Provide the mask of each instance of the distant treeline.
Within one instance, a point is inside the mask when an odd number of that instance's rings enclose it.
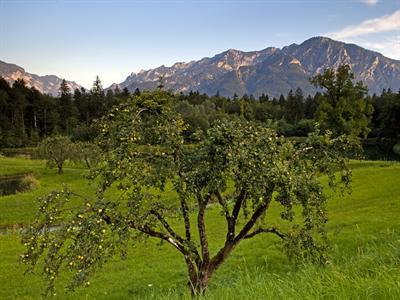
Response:
[[[64,80],[61,85],[58,97],[42,94],[33,87],[28,87],[24,81],[18,78],[10,87],[7,81],[0,77],[0,147],[17,147],[34,146],[45,137],[55,134],[68,135],[74,140],[85,141],[93,140],[97,134],[93,121],[105,115],[112,106],[123,102],[130,98],[141,94],[140,90],[130,93],[126,88],[122,90],[117,89],[104,91],[99,78],[95,79],[93,86],[89,91],[82,88],[71,91]],[[275,127],[278,133],[287,136],[305,136],[313,129],[315,116],[321,97],[321,93],[305,96],[300,88],[278,98],[272,98],[265,94],[256,99],[251,95],[235,96],[229,99],[218,94],[211,96],[197,92],[174,94],[175,102],[172,109],[181,114],[188,125],[187,134],[188,139],[194,138],[194,133],[206,130],[215,119],[226,117],[231,118],[237,117],[260,122],[271,127]],[[389,89],[382,91],[381,95],[363,96],[374,108],[371,121],[369,137],[394,143],[400,138],[400,92],[394,92]],[[173,94],[172,90],[165,93]]]

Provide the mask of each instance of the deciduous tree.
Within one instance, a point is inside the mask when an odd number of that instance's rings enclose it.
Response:
[[[373,109],[372,105],[365,100],[365,96],[368,90],[361,81],[354,84],[354,75],[351,71],[349,65],[344,65],[339,67],[336,71],[332,69],[328,69],[323,73],[312,78],[311,82],[317,87],[325,89],[320,99],[316,114],[316,120],[320,122],[322,127],[333,131],[335,135],[346,134],[357,136],[366,136],[370,130],[368,126],[370,122]]]
[[[91,177],[98,185],[97,196],[79,196],[67,189],[51,193],[40,200],[40,210],[35,220],[24,234],[22,239],[27,251],[21,256],[24,262],[33,267],[42,258],[50,289],[54,287],[54,282],[65,268],[72,274],[70,288],[87,283],[88,277],[112,256],[118,253],[126,254],[128,245],[142,235],[165,241],[180,253],[187,266],[189,285],[194,295],[203,293],[216,270],[221,266],[240,243],[262,234],[273,234],[283,243],[290,258],[305,258],[322,263],[326,261],[325,248],[326,199],[320,179],[321,175],[326,174],[331,187],[342,182],[346,186],[350,179],[347,161],[341,154],[353,145],[344,135],[332,139],[331,133],[322,134],[318,131],[312,133],[304,143],[298,144],[277,135],[274,130],[243,120],[218,120],[204,133],[204,138],[195,145],[186,145],[183,134],[186,126],[180,116],[173,112],[170,103],[174,99],[172,94],[160,90],[150,93],[144,92],[127,103],[113,108],[110,114],[102,120],[97,143],[101,151],[98,157],[98,163],[91,172]],[[209,245],[206,216],[213,209],[220,209],[226,237],[221,242],[221,248],[214,252]],[[289,221],[290,227],[270,220],[269,209],[273,202],[280,207],[282,222]],[[82,206],[71,211],[63,209],[72,197],[81,197]],[[109,199],[105,191],[114,186],[121,194],[114,199]],[[167,197],[165,191],[171,187],[174,191],[175,198]],[[52,224],[62,224],[58,230],[51,232]]]
[[[48,166],[52,167],[53,166],[57,167],[58,174],[63,173],[63,166],[66,160],[71,159],[71,160],[75,159],[76,155],[76,148],[69,138],[65,136],[55,136],[53,137],[49,137],[43,140],[40,144],[38,148],[40,156],[46,159]]]

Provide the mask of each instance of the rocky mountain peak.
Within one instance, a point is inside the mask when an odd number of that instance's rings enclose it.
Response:
[[[309,39],[299,44],[292,44],[281,49],[274,47],[270,47],[257,51],[242,51],[235,49],[229,49],[212,57],[206,57],[197,61],[183,62],[178,62],[169,67],[163,65],[154,69],[142,70],[137,73],[132,72],[124,81],[118,84],[120,89],[127,88],[133,92],[137,87],[142,90],[155,89],[161,76],[163,77],[165,88],[181,92],[197,91],[213,95],[218,91],[224,96],[252,94],[256,97],[264,93],[277,97],[281,94],[287,94],[289,90],[300,87],[305,94],[312,94],[316,91],[309,81],[310,77],[322,72],[328,68],[335,68],[344,64],[349,64],[357,80],[362,80],[368,87],[370,93],[380,93],[383,88],[395,90],[400,89],[400,61],[388,58],[379,53],[365,49],[354,44],[348,44],[325,37],[318,36]],[[0,61],[0,75],[11,83],[18,78],[23,78],[30,86],[34,86],[43,93],[58,94],[61,79],[54,75],[40,76],[29,73],[19,66]],[[73,89],[82,87],[71,81],[67,83]],[[109,87],[113,90],[117,85],[116,83]]]
[[[294,90],[299,87],[307,94],[316,92],[309,82],[309,77],[314,76],[328,68],[336,68],[343,64],[349,64],[355,74],[357,80],[363,80],[371,93],[378,93],[384,88],[391,88],[396,91],[400,86],[400,62],[387,58],[380,54],[363,48],[353,44],[348,44],[325,37],[318,36],[309,39],[299,44],[292,44],[281,49],[273,47],[269,47],[259,51],[246,52],[235,49],[229,49],[217,55],[188,63],[177,63],[170,67],[162,67],[136,74],[120,85],[133,91],[137,86],[141,89],[155,88],[156,76],[164,75],[166,79],[165,86],[178,91],[187,92],[191,90],[202,92],[212,95],[219,91],[222,95],[231,96],[235,93],[239,95],[246,93],[257,96],[263,93],[267,93],[272,96],[278,96],[282,93],[286,94],[290,89]]]
[[[54,96],[58,95],[62,79],[54,75],[47,75],[41,76],[33,74],[27,72],[21,67],[14,64],[10,64],[2,61],[0,61],[0,76],[2,77],[11,84],[18,79],[23,79],[26,83],[28,87],[34,87],[42,93],[46,94],[50,94]],[[72,91],[77,88],[81,89],[80,85],[73,81],[66,81],[71,90]]]

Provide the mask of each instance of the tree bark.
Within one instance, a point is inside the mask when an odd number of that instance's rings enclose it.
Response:
[[[195,270],[191,270],[188,264],[189,274],[189,286],[191,290],[191,294],[193,298],[195,297],[204,295],[205,292],[207,288],[209,280],[210,279],[212,274],[210,271],[210,265],[209,263],[207,264],[202,266],[198,272]]]
[[[34,129],[37,130],[37,120],[36,113],[34,110],[34,117],[33,115],[34,119]]]
[[[204,216],[206,204],[208,203],[209,198],[207,197],[205,202],[199,201],[199,207],[198,222],[200,242],[202,249],[202,261],[198,267],[198,271],[195,276],[189,271],[189,277],[191,281],[191,286],[192,296],[203,295],[208,285],[209,280],[222,263],[226,260],[237,245],[245,238],[250,238],[257,234],[248,234],[262,214],[267,210],[272,199],[273,188],[266,190],[263,202],[257,207],[248,221],[236,236],[235,233],[235,228],[237,224],[237,220],[242,203],[246,196],[246,192],[242,190],[237,199],[231,217],[228,213],[228,229],[225,244],[218,252],[215,256],[210,259],[208,249],[208,243],[205,231]],[[277,234],[276,229],[262,232],[271,232]],[[202,198],[198,197],[199,200]]]

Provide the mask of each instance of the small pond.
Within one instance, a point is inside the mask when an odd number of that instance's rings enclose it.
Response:
[[[15,194],[17,193],[30,191],[36,187],[38,183],[34,177],[32,173],[25,173],[27,174],[22,174],[10,175],[0,176],[0,197],[3,196]]]

